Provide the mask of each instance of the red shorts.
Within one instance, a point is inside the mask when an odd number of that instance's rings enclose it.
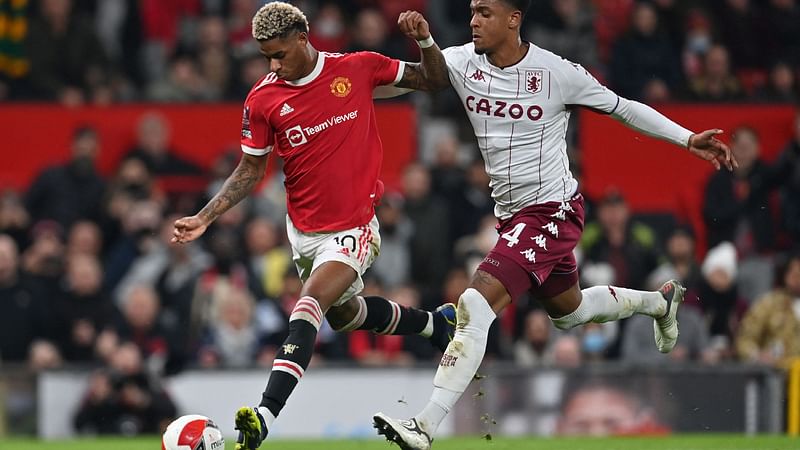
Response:
[[[579,241],[584,225],[584,204],[582,195],[576,194],[566,203],[552,202],[526,207],[508,219],[500,221],[496,228],[500,235],[497,243],[477,268],[492,275],[502,283],[514,301],[523,293],[528,291],[536,298],[551,298],[565,291],[578,281],[577,265],[573,252]]]

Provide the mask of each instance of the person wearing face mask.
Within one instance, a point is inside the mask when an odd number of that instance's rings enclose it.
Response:
[[[43,220],[49,219],[58,222],[64,229],[68,229],[73,223],[81,219],[97,220],[101,205],[106,184],[95,168],[95,161],[100,151],[99,140],[96,130],[88,126],[81,126],[76,129],[72,138],[70,160],[64,164],[47,168],[37,176],[27,193],[25,203],[34,223]]]

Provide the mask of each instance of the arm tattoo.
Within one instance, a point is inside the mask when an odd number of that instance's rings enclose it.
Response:
[[[444,56],[436,44],[421,51],[421,63],[406,63],[402,79],[395,86],[405,88],[410,88],[423,91],[439,91],[449,86],[449,79],[448,72]]]
[[[260,157],[244,154],[236,168],[225,182],[221,189],[197,215],[203,217],[208,223],[212,222],[225,212],[237,204],[249,194],[252,189],[263,177],[266,166],[267,156],[260,156]]]

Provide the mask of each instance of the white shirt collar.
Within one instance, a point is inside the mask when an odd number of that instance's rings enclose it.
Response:
[[[294,86],[302,86],[308,84],[318,77],[322,71],[324,64],[325,56],[324,52],[319,51],[317,61],[315,66],[313,70],[307,75],[299,79],[291,81],[286,81],[287,84]]]

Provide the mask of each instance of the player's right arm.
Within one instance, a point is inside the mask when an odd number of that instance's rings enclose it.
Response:
[[[251,91],[244,106],[241,140],[242,156],[237,166],[214,197],[195,215],[175,220],[172,242],[179,243],[185,243],[196,239],[202,235],[210,224],[228,210],[243,200],[262,179],[267,165],[268,157],[274,142],[274,136],[271,128],[263,111],[263,102],[258,102]]]
[[[258,182],[262,179],[267,165],[268,155],[256,156],[244,153],[239,163],[235,169],[225,182],[219,192],[195,215],[175,220],[172,242],[185,243],[196,239],[203,234],[208,226],[221,215],[244,199]]]

